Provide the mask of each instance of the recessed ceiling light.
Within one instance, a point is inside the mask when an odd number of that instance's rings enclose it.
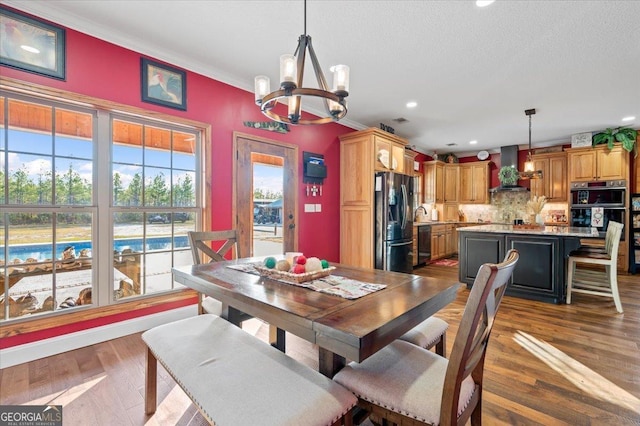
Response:
[[[413,108],[417,107],[417,102],[413,101],[411,101],[406,104],[407,109],[408,108]]]
[[[477,140],[472,140],[468,143],[473,145],[476,144],[477,144]]]
[[[627,116],[622,119],[623,122],[632,121],[636,119],[636,117],[634,116]]]
[[[488,6],[494,2],[496,0],[476,0],[476,6],[480,7],[484,7]]]

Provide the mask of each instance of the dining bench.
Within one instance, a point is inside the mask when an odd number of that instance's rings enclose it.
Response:
[[[344,425],[349,426],[353,425],[352,410],[358,401],[350,391],[314,370],[304,365],[218,316],[211,314],[203,314],[155,327],[143,333],[142,338],[147,346],[145,401],[146,414],[154,414],[157,404],[157,361],[162,365],[198,408],[207,421],[216,425]]]

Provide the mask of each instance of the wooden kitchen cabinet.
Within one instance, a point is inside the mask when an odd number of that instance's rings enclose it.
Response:
[[[446,239],[445,235],[446,231],[446,225],[431,225],[431,259],[433,260],[442,258],[446,256]]]
[[[424,190],[424,201],[427,203],[442,203],[444,200],[444,163],[440,161],[423,162]]]
[[[406,140],[378,129],[372,128],[366,130],[354,132],[340,136],[340,215],[340,262],[347,265],[368,268],[374,268],[375,236],[374,215],[375,211],[374,184],[374,175],[377,170],[399,172],[404,169],[404,160]],[[385,164],[394,165],[392,158],[396,158],[396,169],[383,167],[380,156],[381,150],[386,150],[390,156]]]
[[[446,222],[459,221],[459,203],[444,203],[443,206],[443,216],[441,220]]]
[[[451,256],[457,253],[457,232],[456,225],[452,224],[446,224],[445,227],[445,256]]]
[[[412,173],[412,166],[408,172],[405,169],[405,148],[407,141],[392,134],[387,133],[377,129],[371,129],[363,131],[368,132],[372,131],[373,137],[375,141],[375,167],[376,171],[393,171],[398,173]]]
[[[404,165],[403,170],[404,168],[404,173],[408,175],[414,175],[414,164],[415,158],[417,155],[417,153],[411,150],[405,148],[403,158]]]
[[[413,264],[414,267],[418,265],[418,252],[419,248],[418,243],[418,226],[414,226],[413,229],[413,248],[412,252]]]
[[[629,180],[629,153],[618,144],[611,150],[605,144],[590,148],[573,148],[567,149],[568,155],[569,182],[586,181]]]
[[[459,193],[458,202],[461,204],[484,204],[488,202],[489,180],[489,161],[477,162],[464,163],[459,165]]]
[[[458,203],[459,183],[459,164],[444,164],[444,203]]]
[[[531,196],[545,196],[549,202],[567,202],[568,190],[567,157],[567,152],[556,152],[554,153],[549,153],[533,155],[532,158],[534,162],[535,170],[541,170],[543,174],[542,179],[531,179]]]

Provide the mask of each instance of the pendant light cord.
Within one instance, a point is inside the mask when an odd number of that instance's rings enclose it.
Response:
[[[304,34],[306,37],[307,33],[307,2],[308,1],[304,0]]]

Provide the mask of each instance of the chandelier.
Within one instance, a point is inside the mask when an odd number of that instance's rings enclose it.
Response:
[[[535,170],[535,166],[532,158],[531,143],[531,116],[536,113],[536,109],[529,109],[525,110],[525,114],[529,117],[529,147],[527,155],[527,159],[524,164],[524,171],[519,174],[519,179],[540,179],[544,176],[542,170]]]
[[[345,65],[336,65],[330,68],[333,74],[333,84],[330,92],[312,45],[311,38],[307,33],[306,26],[306,0],[304,0],[304,34],[299,37],[297,47],[293,55],[285,54],[280,57],[280,89],[270,93],[270,79],[266,76],[262,75],[255,77],[255,103],[260,107],[263,114],[275,121],[296,125],[304,125],[323,124],[338,121],[347,114],[347,104],[345,99],[348,95],[349,85],[349,67]],[[313,119],[309,118],[302,118],[301,107],[303,97],[313,97],[320,98],[326,112],[326,116]],[[303,88],[303,78],[307,52],[310,58],[319,88]],[[288,104],[288,112],[286,116],[275,113],[274,108],[279,101]]]

